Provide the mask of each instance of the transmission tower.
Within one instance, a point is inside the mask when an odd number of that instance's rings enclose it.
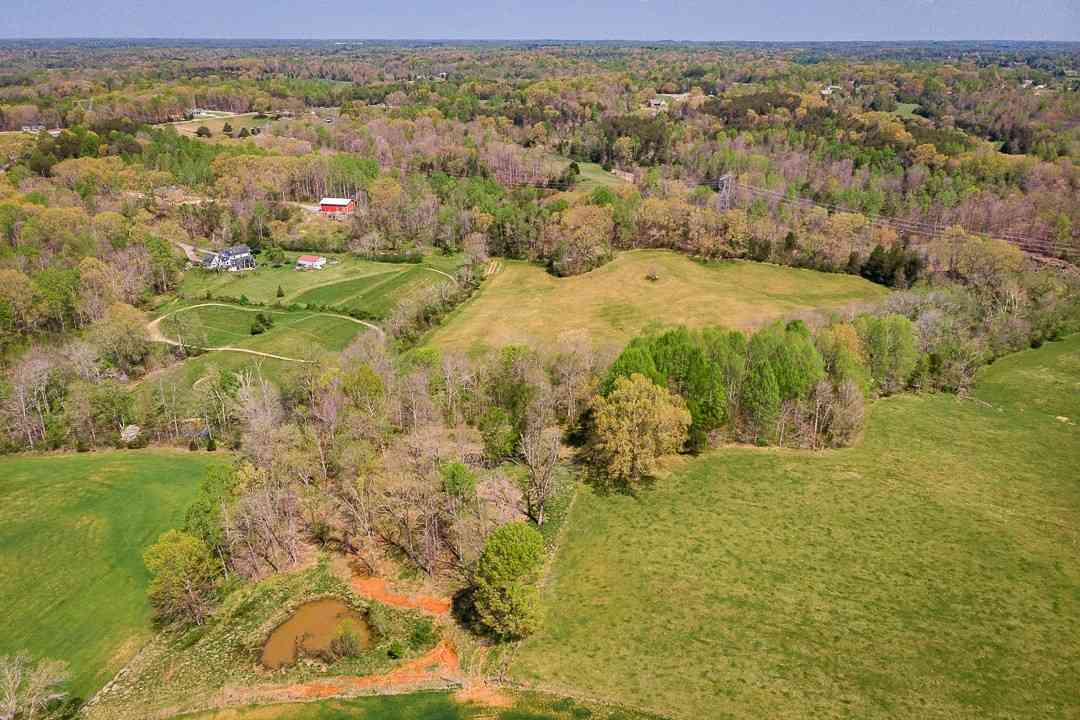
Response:
[[[733,178],[729,173],[717,179],[716,184],[716,189],[718,194],[717,203],[720,210],[728,210],[731,206],[731,196],[732,182]]]

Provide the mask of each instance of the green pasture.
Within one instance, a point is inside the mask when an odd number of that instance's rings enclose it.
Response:
[[[370,329],[352,319],[308,311],[286,311],[215,304],[211,305],[197,305],[173,310],[161,320],[160,329],[163,335],[172,340],[181,340],[186,344],[206,348],[235,347],[300,359],[313,359],[312,355],[321,352],[336,352],[344,349],[356,334]],[[273,320],[273,325],[257,334],[252,334],[252,327],[260,313]]]
[[[626,181],[603,168],[600,164],[588,162],[578,162],[580,172],[576,184],[578,189],[591,191],[598,187],[615,187],[626,185]]]
[[[823,452],[734,447],[675,462],[668,473],[634,497],[581,490],[544,593],[544,628],[513,655],[512,677],[591,692],[681,718],[1069,718],[1080,713],[1080,552],[1080,335],[1003,359],[981,372],[975,397],[902,395],[872,404],[863,441],[854,448]]]
[[[916,103],[898,103],[895,113],[898,117],[909,119],[915,117],[915,112],[920,106]]]
[[[298,295],[294,301],[300,303],[327,306],[344,311],[363,311],[375,317],[385,317],[403,299],[425,287],[439,283],[451,282],[451,279],[423,265],[414,265],[402,270],[394,270],[315,287]]]
[[[228,456],[174,451],[134,450],[44,456],[13,456],[0,459],[0,608],[3,616],[0,655],[25,652],[34,658],[50,658],[68,661],[73,677],[71,689],[75,696],[86,698],[111,678],[151,635],[150,611],[144,595],[148,579],[141,552],[165,530],[182,524],[184,513],[207,466],[228,461]]]

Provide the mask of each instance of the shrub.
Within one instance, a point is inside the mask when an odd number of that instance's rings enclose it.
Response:
[[[517,440],[517,433],[511,421],[509,413],[498,407],[492,407],[480,419],[479,426],[484,442],[485,453],[489,461],[496,462],[512,454]]]
[[[443,492],[461,500],[471,499],[475,494],[477,481],[475,474],[464,464],[457,462],[443,464],[440,470],[443,480]]]
[[[387,648],[387,655],[393,659],[401,659],[406,653],[406,646],[399,640],[393,640]]]
[[[420,618],[414,625],[410,634],[409,641],[410,646],[414,649],[421,649],[431,644],[435,638],[435,631],[434,626],[430,618]]]
[[[338,658],[351,658],[358,657],[363,651],[362,635],[359,626],[354,620],[347,619],[340,622],[335,629],[335,633],[330,643],[330,651]]]
[[[521,522],[514,522],[500,527],[489,536],[477,565],[475,576],[475,607],[481,626],[498,638],[513,639],[527,636],[536,629],[538,618],[538,592],[536,586],[537,575],[543,563],[544,543],[542,534],[534,526]]]

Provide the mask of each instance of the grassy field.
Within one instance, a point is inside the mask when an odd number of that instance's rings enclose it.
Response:
[[[513,703],[509,708],[498,708],[457,700],[454,695],[444,692],[433,692],[298,704],[253,707],[184,716],[183,720],[496,720],[626,720],[646,720],[647,716],[623,710],[584,705],[569,699],[560,699],[534,693],[511,693],[499,692]]]
[[[1000,360],[982,373],[974,401],[946,395],[892,397],[871,406],[864,443],[851,449],[819,453],[731,448],[676,464],[671,473],[638,497],[579,494],[545,597],[545,629],[520,647],[512,667],[513,676],[587,690],[685,718],[1060,718],[1080,716],[1077,673],[1080,663],[1080,495],[1080,335]]]
[[[577,181],[577,188],[582,190],[591,191],[598,187],[615,187],[626,184],[626,181],[607,171],[598,163],[580,162],[578,164],[580,171]]]
[[[204,117],[185,122],[173,124],[178,133],[190,137],[196,137],[196,133],[200,126],[205,126],[213,133],[207,141],[216,142],[236,140],[236,136],[242,128],[264,127],[271,122],[269,118],[257,118],[253,113],[235,116],[223,117]],[[234,130],[233,139],[229,138],[222,133],[226,123],[230,124]]]
[[[915,110],[919,109],[919,105],[915,103],[899,103],[896,110],[894,111],[897,116],[903,118],[910,118],[914,117]]]
[[[150,636],[149,609],[144,596],[148,576],[142,562],[142,550],[163,531],[180,523],[206,466],[227,461],[226,455],[143,450],[40,457],[22,456],[0,459],[0,603],[3,615],[0,655],[27,650],[33,656],[68,660],[73,674],[73,694],[86,697],[106,682]]]
[[[295,362],[232,352],[209,352],[198,356],[189,358],[159,373],[152,375],[137,386],[136,397],[151,403],[151,395],[163,386],[168,388],[174,383],[179,393],[189,389],[202,378],[224,372],[236,372],[253,371],[274,382],[278,382],[291,373],[300,373],[305,365]]]
[[[888,291],[858,277],[749,262],[731,262],[703,265],[675,252],[653,250],[624,252],[609,263],[586,274],[568,278],[556,278],[537,265],[505,260],[502,270],[489,279],[475,297],[453,313],[429,338],[430,345],[468,351],[523,342],[539,347],[551,344],[563,331],[584,330],[597,345],[619,345],[652,323],[681,323],[693,327],[715,324],[747,329],[778,318],[870,300],[883,296]],[[660,279],[652,282],[645,276],[655,267]]]
[[[163,319],[160,326],[161,332],[169,339],[183,338],[186,343],[206,348],[225,347],[238,347],[300,359],[311,359],[315,353],[340,351],[360,332],[367,331],[366,327],[350,319],[306,311],[278,311],[218,305],[195,306],[174,311]],[[252,324],[259,311],[274,319],[273,326],[258,335],[251,335]]]
[[[414,265],[402,270],[395,270],[369,275],[309,289],[296,297],[296,302],[326,305],[343,310],[362,310],[376,317],[386,317],[402,299],[423,288],[437,283],[450,282],[448,278],[423,265]]]
[[[371,262],[344,255],[326,255],[331,261],[322,271],[298,271],[294,269],[295,256],[289,255],[290,262],[279,268],[264,265],[255,270],[241,273],[223,273],[194,270],[186,273],[179,292],[183,297],[202,300],[207,294],[237,298],[244,296],[256,303],[313,303],[334,305],[344,309],[361,309],[378,316],[386,313],[404,296],[427,285],[448,279],[437,271],[452,274],[461,262],[461,256],[429,256],[420,264]],[[285,295],[276,297],[279,286]]]

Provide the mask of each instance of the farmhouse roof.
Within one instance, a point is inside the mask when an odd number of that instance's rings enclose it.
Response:
[[[302,255],[297,258],[297,262],[305,262],[310,263],[317,262],[323,259],[321,256],[313,255]]]
[[[321,199],[320,204],[325,205],[331,205],[346,206],[353,202],[351,199],[342,198],[325,197]]]
[[[220,254],[225,257],[234,256],[238,256],[251,253],[250,248],[245,244],[240,244],[234,246],[228,247],[222,250]]]

